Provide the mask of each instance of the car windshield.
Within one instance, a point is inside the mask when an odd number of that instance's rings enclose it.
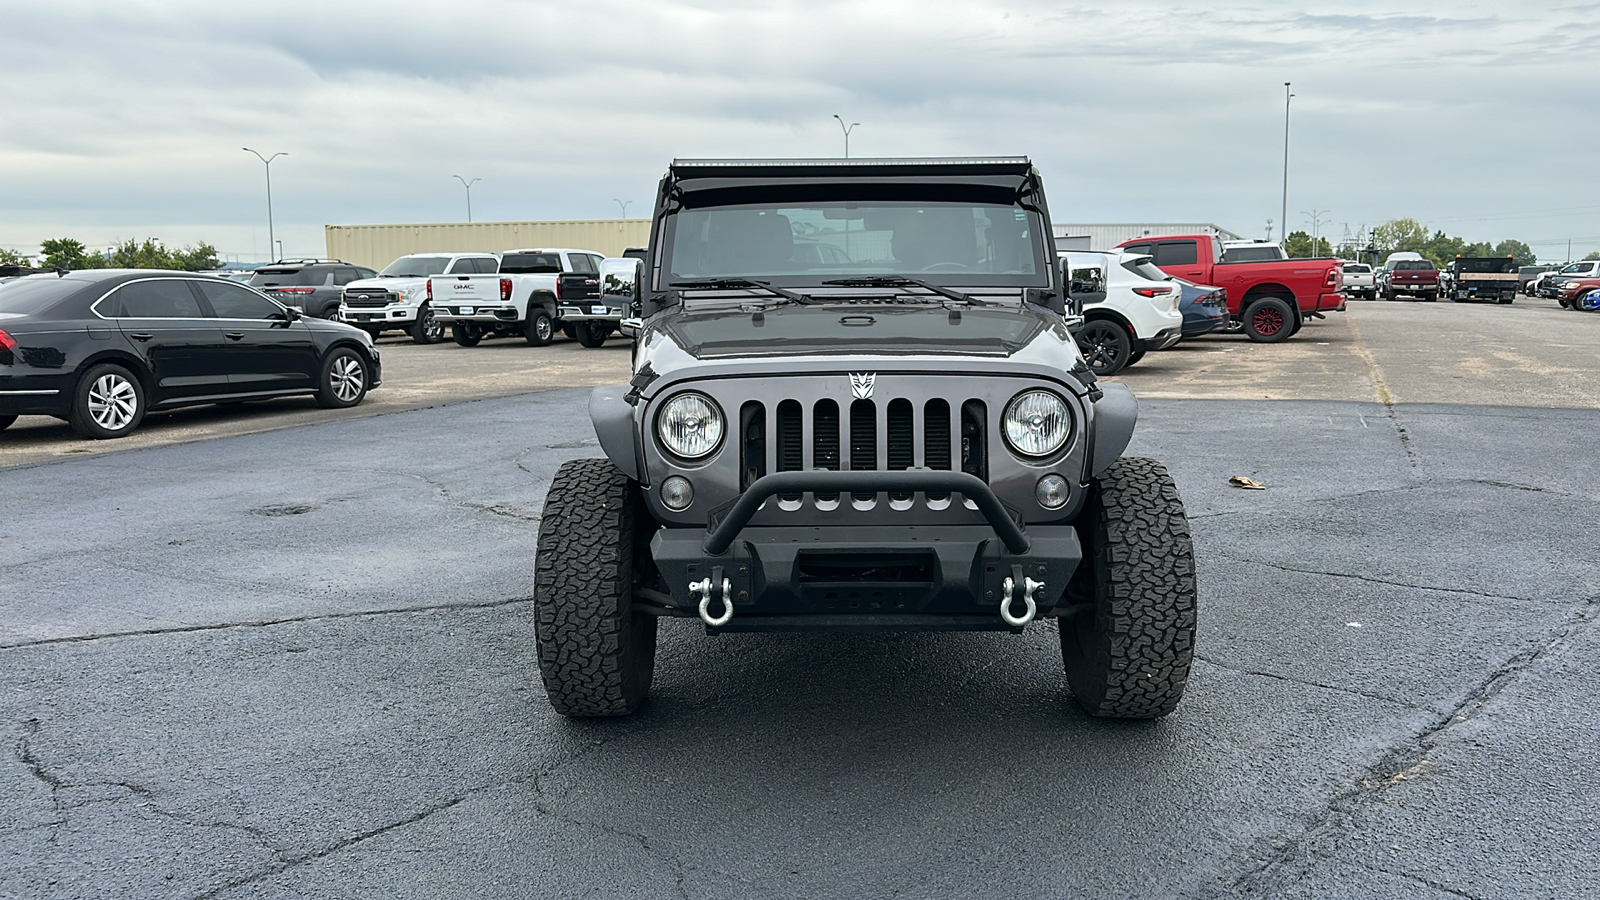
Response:
[[[1268,247],[1240,247],[1226,248],[1223,253],[1223,262],[1227,263],[1278,260],[1284,258],[1278,247],[1272,246]]]
[[[34,314],[42,311],[57,301],[80,290],[85,286],[82,281],[61,278],[54,274],[30,276],[0,284],[0,313]]]
[[[503,256],[498,271],[503,274],[538,274],[559,273],[563,271],[560,255],[556,253],[508,253]]]
[[[326,281],[325,274],[321,269],[258,269],[252,276],[248,284],[255,287],[321,285]]]
[[[1346,262],[1343,267],[1344,271],[1351,274],[1366,274],[1370,273],[1370,268],[1364,264],[1356,264]]]
[[[1169,276],[1161,269],[1153,264],[1149,258],[1141,258],[1122,263],[1123,268],[1152,281],[1164,281],[1169,280]]]
[[[878,200],[869,202],[817,201],[790,203],[757,203],[683,210],[670,219],[663,265],[666,287],[677,281],[753,277],[793,277],[796,281],[817,280],[810,276],[905,276],[968,284],[1020,284],[1043,272],[1044,248],[1038,214],[1018,206],[969,202],[929,202]]]
[[[450,257],[442,256],[408,256],[397,259],[379,273],[379,277],[423,277],[442,274],[450,261]]]

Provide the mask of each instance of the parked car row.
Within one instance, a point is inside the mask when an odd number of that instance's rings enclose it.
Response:
[[[565,248],[537,248],[488,253],[420,253],[400,257],[373,278],[352,282],[344,288],[339,317],[376,337],[388,329],[403,329],[415,343],[430,344],[442,340],[447,330],[457,345],[472,347],[489,337],[521,337],[534,346],[548,345],[559,330],[589,347],[599,347],[619,326],[623,310],[598,302],[598,274],[603,255],[593,251]]]

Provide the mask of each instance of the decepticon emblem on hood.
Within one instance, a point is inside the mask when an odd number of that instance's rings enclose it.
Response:
[[[849,377],[852,392],[855,398],[864,400],[871,398],[875,382],[876,373],[851,373]]]

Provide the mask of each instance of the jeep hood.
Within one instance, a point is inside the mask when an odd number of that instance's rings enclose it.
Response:
[[[721,306],[668,316],[660,331],[686,353],[701,360],[771,356],[952,355],[1007,358],[1029,344],[1052,323],[1042,315],[1013,305],[986,307],[931,303],[897,304],[824,303],[812,306],[787,305],[755,310]]]

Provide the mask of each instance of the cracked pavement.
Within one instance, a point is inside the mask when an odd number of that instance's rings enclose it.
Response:
[[[564,459],[599,452],[585,417],[587,391],[568,389],[50,462],[1,472],[0,567],[0,897],[792,897],[797,896],[1562,897],[1592,894],[1600,826],[1600,538],[1596,411],[1365,401],[1145,399],[1133,451],[1168,463],[1193,517],[1201,591],[1200,657],[1179,711],[1156,724],[1092,721],[1071,703],[1051,625],[1022,634],[706,635],[687,621],[663,622],[653,701],[629,721],[567,722],[546,705],[532,653],[531,554],[547,478]],[[1229,489],[1231,474],[1264,481],[1267,491]]]

